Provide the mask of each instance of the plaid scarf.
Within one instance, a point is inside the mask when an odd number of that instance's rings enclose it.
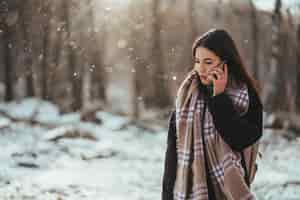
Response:
[[[206,171],[202,135],[204,133],[205,141],[206,156],[208,164],[209,176],[213,186],[213,192],[218,200],[251,200],[255,199],[244,179],[245,171],[241,163],[241,153],[236,151],[232,150],[228,144],[224,142],[214,125],[212,116],[209,110],[203,114],[205,100],[204,95],[199,88],[199,79],[196,71],[191,70],[180,86],[178,90],[175,103],[176,105],[176,136],[177,134],[176,146],[178,158],[177,172],[174,190],[174,199],[179,200],[208,200],[208,193],[206,177]],[[237,112],[241,115],[247,112],[249,104],[249,98],[246,84],[238,87],[231,87],[229,83],[224,92],[229,95]],[[253,164],[255,161],[255,148],[246,148],[244,156],[250,173],[250,181],[252,182],[254,175]],[[204,116],[203,130],[201,130],[200,118]]]

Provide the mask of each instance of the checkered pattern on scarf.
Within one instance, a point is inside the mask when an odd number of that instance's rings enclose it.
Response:
[[[176,105],[176,136],[177,134],[176,146],[178,158],[177,171],[174,191],[174,200],[208,200],[208,191],[207,187],[206,176],[209,176],[212,182],[215,195],[218,200],[228,199],[229,200],[252,200],[256,198],[251,192],[244,180],[244,170],[241,164],[241,156],[240,152],[233,151],[228,144],[224,142],[214,125],[212,117],[208,106],[205,113],[204,129],[202,133],[200,121],[204,108],[204,94],[200,93],[198,76],[196,71],[191,70],[180,86],[178,90],[175,103]],[[235,110],[241,115],[247,112],[249,104],[248,88],[245,84],[239,88],[227,86],[224,92],[229,96],[233,103]],[[201,135],[204,134],[209,170],[209,174],[206,174],[204,159],[203,143]],[[252,165],[254,160],[252,157],[252,163],[248,161],[252,154],[246,154],[248,166]]]

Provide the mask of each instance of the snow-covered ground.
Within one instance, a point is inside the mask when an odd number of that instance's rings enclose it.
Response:
[[[13,122],[4,117],[0,117],[0,200],[77,200],[122,200],[126,199],[137,200],[153,200],[160,199],[161,187],[167,132],[166,128],[158,126],[154,127],[155,133],[131,125],[123,127],[129,122],[129,118],[117,116],[106,112],[98,112],[97,116],[103,121],[102,125],[85,122],[80,122],[80,117],[78,113],[67,114],[60,116],[56,106],[36,99],[27,99],[18,103],[0,104],[0,110],[16,118],[29,119],[34,115],[37,120],[43,123],[55,124],[56,128],[51,128],[19,122]],[[269,199],[284,200],[300,199],[300,173],[298,169],[300,162],[300,140],[290,142],[271,130],[265,130],[262,145],[263,156],[259,163],[259,168],[253,187],[258,199],[265,200]],[[83,137],[63,138],[58,137],[66,133],[73,135],[79,134]]]
[[[278,200],[300,200],[300,138],[290,141],[283,137],[282,131],[277,131],[269,129],[265,129],[263,137],[261,141],[261,148],[263,155],[261,159],[258,159],[258,171],[254,182],[253,189],[257,195],[258,199],[267,200],[271,199]]]

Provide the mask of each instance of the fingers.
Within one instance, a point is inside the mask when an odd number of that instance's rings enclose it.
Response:
[[[211,69],[208,73],[209,74],[215,74],[217,77],[217,79],[224,78],[222,77],[227,78],[227,69],[228,71],[227,66],[227,64],[224,64],[224,71],[219,67],[215,67]]]
[[[216,77],[215,79],[219,79],[223,77],[224,75],[224,73],[218,70],[211,70],[208,74],[213,76],[217,76]]]
[[[221,78],[221,75],[214,72],[210,72],[208,76],[211,77],[216,80]]]
[[[224,72],[221,68],[217,67],[219,68],[214,68],[210,71],[215,71],[216,73],[220,73],[221,74],[225,72],[225,70]]]
[[[218,80],[211,74],[210,74],[207,76],[208,80],[209,80],[213,82],[216,80]]]

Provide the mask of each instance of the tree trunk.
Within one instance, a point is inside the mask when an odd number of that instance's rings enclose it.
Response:
[[[105,102],[107,101],[107,99],[105,91],[106,81],[107,83],[106,77],[106,73],[104,69],[103,56],[104,54],[106,37],[107,37],[105,28],[106,26],[106,24],[105,23],[102,27],[101,33],[100,46],[97,46],[96,50],[93,53],[94,64],[93,81],[92,81],[96,86],[96,96]],[[99,44],[97,40],[96,39],[97,43],[95,44]],[[95,36],[94,36],[95,38],[97,37]]]
[[[197,25],[195,21],[196,9],[195,10],[196,5],[195,4],[195,0],[189,0],[188,3],[187,7],[188,19],[188,24],[189,26],[187,32],[188,30],[188,39],[185,43],[184,51],[183,56],[181,59],[183,62],[182,64],[181,62],[181,66],[184,66],[187,70],[188,71],[192,69],[194,64],[194,60],[192,59],[192,55],[191,48],[193,43],[196,38],[198,32],[197,27]]]
[[[106,101],[105,88],[105,83],[106,81],[105,76],[105,72],[103,62],[103,52],[104,54],[106,36],[105,23],[103,22],[101,33],[101,37],[100,42],[97,36],[96,32],[95,21],[94,11],[93,7],[94,7],[91,2],[93,1],[89,0],[89,9],[87,19],[88,17],[88,23],[90,23],[91,30],[90,39],[91,44],[90,47],[90,58],[91,64],[89,67],[89,72],[90,70],[92,80],[91,81],[93,90],[92,94],[93,98],[99,98],[105,102]],[[99,42],[100,44],[102,46],[99,46]]]
[[[69,74],[69,81],[71,82],[72,88],[72,92],[71,107],[72,111],[77,111],[82,107],[81,82],[81,72],[77,70],[76,66],[77,64],[77,60],[76,62],[77,55],[76,53],[77,49],[76,45],[74,41],[72,41],[71,35],[71,31],[70,10],[70,5],[69,1],[63,1],[62,6],[63,14],[65,21],[66,30],[67,50],[67,55]]]
[[[221,14],[222,14],[221,10],[220,6],[221,7],[223,2],[221,1],[223,0],[218,0],[218,3],[216,5],[214,18],[217,23],[219,19],[220,21]]]
[[[47,24],[45,25],[44,26],[43,44],[42,63],[41,69],[43,71],[41,72],[42,78],[41,83],[42,81],[42,98],[46,100],[47,98],[48,100],[48,63],[47,61],[48,57],[49,33],[49,28]]]
[[[62,56],[63,43],[66,41],[63,41],[63,32],[64,32],[66,27],[63,10],[62,9],[62,2],[60,2],[56,7],[55,9],[58,16],[58,21],[56,27],[56,38],[54,48],[53,65],[54,63],[55,68],[57,68],[60,64],[61,54]]]
[[[281,53],[280,40],[281,22],[282,18],[281,13],[281,0],[276,0],[275,3],[275,7],[274,12],[272,16],[272,37],[271,35],[272,40],[271,53],[270,65],[270,69],[268,73],[266,78],[267,78],[265,85],[265,89],[263,95],[263,99],[265,107],[265,110],[268,112],[275,111],[280,109],[280,106],[278,100],[281,99],[279,93],[280,95],[280,90],[282,89],[281,85],[283,84],[282,80],[283,76],[281,76],[280,71],[280,57]]]
[[[296,110],[299,114],[300,112],[300,24],[298,24],[297,27],[297,60],[296,64],[297,74],[296,87],[297,85],[296,89],[297,87],[296,96]]]
[[[9,101],[13,100],[13,81],[12,83],[13,73],[12,55],[12,46],[11,35],[12,35],[11,31],[11,27],[9,27],[5,24],[4,26],[3,24],[3,33],[4,49],[3,54],[4,52],[4,74],[5,94],[5,101]]]
[[[13,40],[16,32],[16,24],[19,19],[18,6],[18,2],[15,0],[2,0],[0,4],[1,4],[0,9],[0,30],[2,30],[0,34],[2,36],[3,46],[2,50],[3,50],[4,77],[5,93],[4,99],[5,101],[9,101],[13,100],[14,96],[13,85],[14,81],[12,80],[15,78],[14,73],[15,75],[14,58],[13,51],[15,48],[16,43],[12,43],[16,41]]]
[[[28,13],[27,9],[32,7],[31,1],[21,1],[20,4],[19,8],[20,18],[19,23],[20,21],[20,27],[22,34],[22,44],[23,50],[21,51],[24,57],[24,61],[23,59],[25,69],[25,73],[26,91],[26,95],[30,97],[34,97],[35,93],[34,85],[32,63],[33,65],[32,47],[32,43],[29,32],[29,25],[32,21],[30,19],[32,14],[32,10],[31,9]]]
[[[49,52],[50,42],[50,4],[52,4],[48,1],[46,1],[44,0],[42,4],[42,13],[44,14],[43,17],[43,29],[44,31],[42,37],[43,37],[42,44],[42,57],[41,74],[42,98],[46,100],[49,98],[49,86],[48,88],[49,80],[49,69],[50,65],[49,60],[50,54],[49,56],[50,50]]]
[[[154,95],[152,101],[152,105],[162,108],[170,105],[171,100],[170,93],[168,90],[167,82],[165,78],[166,73],[165,75],[163,60],[161,42],[160,40],[161,36],[161,24],[162,20],[160,18],[159,10],[160,4],[160,0],[154,0],[152,5],[153,21],[152,27],[153,35],[153,43],[151,51],[152,56],[151,57],[151,61],[153,64],[153,74],[152,74],[154,82]]]
[[[253,0],[249,0],[250,5],[251,9],[251,22],[252,40],[253,45],[252,50],[252,64],[253,74],[256,79],[259,79],[259,66],[258,57],[259,49],[258,40],[259,42],[258,36],[259,34],[256,11],[256,8],[253,2]]]

